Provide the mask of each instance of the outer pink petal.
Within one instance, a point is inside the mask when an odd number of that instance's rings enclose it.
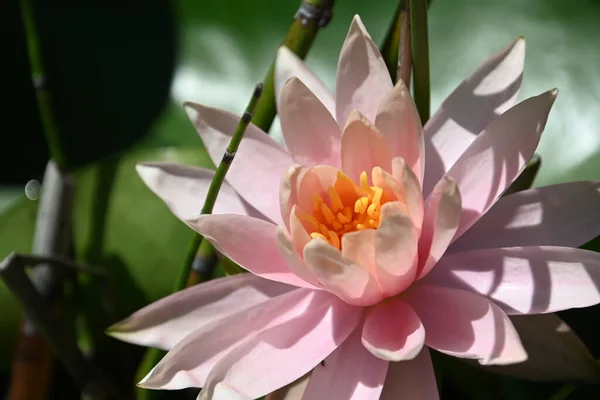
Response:
[[[278,51],[275,66],[275,91],[276,99],[279,100],[282,88],[289,79],[295,76],[301,80],[316,96],[325,106],[335,119],[336,114],[335,109],[335,101],[331,92],[320,79],[299,57],[286,47],[282,46]]]
[[[319,282],[329,291],[348,303],[359,306],[370,306],[382,300],[384,296],[374,277],[364,268],[348,257],[343,255],[341,251],[321,239],[313,239],[304,247],[304,258],[308,268],[313,272]]]
[[[427,277],[427,282],[450,287],[462,288],[480,293],[498,302],[506,312],[513,314],[533,314],[559,311],[566,309],[591,306],[600,303],[600,253],[577,249],[558,247],[515,247],[509,248],[478,250],[450,255],[443,257],[431,274],[431,280]]]
[[[525,41],[522,37],[515,41],[489,58],[470,76],[458,86],[443,103],[440,108],[430,119],[425,126],[425,135],[426,167],[425,175],[424,194],[428,195],[441,177],[449,170],[459,157],[469,146],[478,134],[501,114],[515,104],[521,84],[524,64],[525,48]]]
[[[419,233],[410,217],[399,210],[390,211],[391,208],[396,208],[397,202],[383,204],[381,215],[382,221],[376,232],[375,246],[376,276],[384,292],[389,296],[395,295],[405,290],[415,280],[418,260],[417,253],[418,249]]]
[[[503,197],[478,221],[457,240],[448,251],[456,252],[479,249],[519,246],[534,246],[538,245],[553,246],[580,247],[600,234],[600,218],[595,217],[600,199],[600,181],[587,181],[561,184],[527,190]]]
[[[251,123],[247,129],[225,180],[235,189],[238,194],[259,211],[276,223],[281,221],[279,206],[279,186],[282,177],[293,163],[291,157],[277,142]],[[186,102],[185,109],[190,119],[194,125],[215,165],[219,164],[239,121],[239,117],[222,110],[206,107],[196,103]]]
[[[424,344],[425,336],[425,330],[417,314],[406,302],[399,297],[394,297],[375,306],[367,315],[362,332],[362,343],[373,355],[384,360],[393,361],[409,360],[415,358],[420,352]]]
[[[397,400],[401,399],[412,400],[435,400],[439,399],[435,375],[428,348],[424,347],[415,359],[399,362],[393,362],[389,364],[388,370],[384,387],[380,400]]]
[[[318,288],[322,287],[312,272],[308,269],[295,248],[291,237],[285,227],[278,225],[276,236],[279,250],[284,259],[285,259],[290,270],[299,277]]]
[[[361,342],[361,330],[357,328],[349,338],[320,364],[316,366],[312,373],[302,399],[306,400],[327,399],[362,400],[379,400],[389,363],[375,357],[365,349]]]
[[[375,124],[386,140],[390,148],[393,157],[402,157],[413,171],[419,179],[419,183],[423,183],[425,155],[424,151],[423,130],[418,112],[410,94],[410,93],[401,79],[391,91],[386,94],[381,103],[378,110]]]
[[[500,116],[483,131],[460,157],[448,172],[446,176],[452,177],[458,185],[462,198],[463,212],[460,225],[455,237],[457,238],[478,220],[494,203],[525,167],[537,146],[551,107],[557,95],[557,90],[551,90],[540,95],[523,101]]]
[[[220,391],[233,390],[240,395],[251,399],[260,397],[286,385],[301,377],[308,372],[343,343],[354,330],[361,320],[362,312],[361,308],[353,307],[324,292],[316,292],[311,306],[293,320],[279,325],[262,332],[254,338],[243,343],[230,352],[218,362],[212,370],[200,395],[199,399],[211,399],[213,395]]]
[[[171,348],[188,334],[200,327],[239,311],[256,305],[294,289],[294,287],[270,281],[251,274],[240,274],[233,276],[213,280],[173,294],[155,302],[134,313],[129,317],[108,328],[107,333],[116,338],[127,342],[149,347],[155,347],[167,350]]]
[[[387,171],[391,171],[391,156],[390,149],[383,136],[359,111],[353,111],[350,115],[342,137],[342,149],[341,147],[342,166],[343,172],[347,175],[355,182],[359,182],[360,174],[365,170],[369,175],[374,167],[380,167]]]
[[[358,110],[370,120],[375,121],[377,110],[385,94],[392,89],[393,85],[385,63],[377,47],[368,34],[359,16],[355,16],[352,23],[340,53],[336,81],[336,118],[339,125],[344,126],[352,110]]]
[[[210,371],[224,356],[240,344],[253,338],[256,334],[280,324],[295,320],[313,308],[317,298],[322,299],[314,291],[303,289],[297,289],[288,293],[233,313],[224,318],[212,321],[203,325],[180,341],[150,372],[138,385],[151,389],[179,389],[187,387],[203,387]]]
[[[184,221],[199,214],[214,175],[214,171],[203,168],[164,162],[155,162],[151,163],[141,163],[136,165],[137,172],[146,185],[159,197],[163,200],[176,217]],[[219,193],[218,199],[213,210],[213,214],[231,213],[247,215],[264,219],[265,217],[243,200],[227,182],[224,182]]]
[[[515,328],[502,310],[489,300],[482,296],[468,291],[422,284],[412,286],[410,291],[406,291],[405,299],[417,313],[426,330],[425,344],[437,350],[457,357],[478,359],[483,364],[510,364],[524,361],[527,357]]]
[[[225,215],[202,215],[193,220],[188,221],[189,225],[213,244],[217,250],[247,270],[263,278],[301,287],[314,288],[314,286],[308,283],[291,272],[287,266],[285,260],[278,251],[276,236],[276,225],[265,221],[240,215],[227,214]]]
[[[462,211],[460,194],[457,186],[450,178],[444,178],[438,183],[429,197],[425,207],[425,215],[422,232],[419,243],[419,278],[425,276],[435,265],[445,252],[456,232],[458,228]]]
[[[341,167],[341,131],[334,118],[316,96],[304,85],[300,79],[293,77],[285,85],[282,90],[279,101],[279,112],[283,136],[288,150],[295,162],[308,168],[320,165],[329,165],[339,168]]]

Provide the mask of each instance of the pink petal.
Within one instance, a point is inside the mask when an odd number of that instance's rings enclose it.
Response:
[[[515,328],[502,310],[488,299],[477,294],[463,290],[420,284],[412,287],[403,297],[416,312],[424,325],[426,332],[425,343],[438,351],[462,358],[471,358],[478,359],[481,364],[510,364],[524,361],[527,357]]]
[[[313,273],[321,284],[330,292],[334,294],[349,304],[361,306],[367,306],[375,304],[383,299],[384,296],[379,287],[374,277],[366,270],[349,257],[343,255],[341,251],[321,239],[313,239],[304,247],[304,258],[307,266]]]
[[[393,88],[392,82],[386,66],[376,44],[372,41],[359,16],[355,16],[340,53],[338,64],[336,82],[336,118],[339,125],[344,126],[352,110],[358,110],[370,120],[374,122],[377,110],[385,94]]]
[[[252,339],[256,334],[268,329],[290,321],[294,322],[299,317],[314,308],[315,300],[323,298],[313,291],[304,289],[297,289],[285,294],[233,313],[221,319],[215,320],[203,325],[180,341],[150,372],[138,385],[151,389],[179,389],[187,387],[203,387],[212,368],[227,354],[240,344]]]
[[[600,253],[585,250],[559,247],[514,247],[508,248],[477,250],[444,256],[432,272],[431,280],[427,276],[427,282],[449,287],[463,288],[489,297],[499,303],[505,311],[511,314],[534,314],[551,312],[594,305],[600,303],[600,293],[598,286],[600,279]]]
[[[348,122],[344,130],[342,138],[341,156],[342,158],[342,168],[345,174],[349,176],[354,182],[359,182],[360,175],[364,170],[369,174],[374,167],[380,167],[387,171],[391,171],[391,155],[389,147],[382,134],[361,114],[357,111],[352,111],[348,118]]]
[[[214,175],[214,171],[203,168],[164,162],[154,162],[152,163],[141,163],[136,165],[137,172],[146,185],[159,197],[163,200],[176,217],[184,221],[200,214],[210,185]],[[228,183],[224,182],[219,192],[218,198],[213,210],[213,214],[233,213],[253,216],[253,217],[265,219],[261,214],[240,197]]]
[[[452,166],[460,156],[469,146],[480,132],[506,110],[513,106],[516,102],[522,79],[525,51],[525,41],[522,37],[515,41],[489,58],[470,76],[457,87],[425,125],[425,143],[426,163],[427,167],[425,173],[424,194],[428,195],[439,180]]]
[[[251,274],[240,274],[232,276],[213,280],[181,291],[168,296],[149,305],[136,312],[129,317],[108,328],[107,333],[116,338],[127,342],[149,347],[155,347],[167,350],[174,346],[189,333],[205,325],[235,313],[239,311],[256,305],[294,289],[294,287],[270,281]]]
[[[494,203],[525,167],[537,146],[551,107],[557,95],[557,90],[551,90],[540,95],[526,100],[513,107],[494,121],[480,134],[460,157],[445,176],[453,178],[458,185],[462,198],[463,213],[460,225],[455,237],[457,238],[478,220]]]
[[[298,78],[292,77],[283,88],[279,100],[279,113],[283,137],[289,152],[295,162],[308,168],[320,165],[329,165],[339,168],[341,164],[340,152],[341,148],[341,131],[334,118],[316,96]]]
[[[290,270],[299,277],[317,288],[321,287],[320,283],[317,280],[314,275],[306,266],[304,262],[300,257],[292,241],[292,239],[287,231],[283,226],[278,225],[276,235],[278,247]]]
[[[210,399],[222,387],[233,388],[239,395],[254,399],[269,393],[299,378],[311,370],[344,342],[360,322],[362,314],[361,308],[353,307],[324,292],[315,292],[311,306],[293,320],[268,329],[237,347],[221,359],[212,370],[198,399]]]
[[[401,183],[404,190],[405,201],[410,212],[410,215],[416,227],[420,230],[422,226],[424,214],[424,204],[421,186],[416,175],[401,157],[392,158],[392,175],[396,180],[396,181]]]
[[[375,357],[365,349],[361,342],[361,330],[357,328],[352,335],[320,364],[316,366],[312,373],[302,399],[308,400],[321,399],[366,400],[379,400],[388,367],[388,362]]]
[[[425,215],[422,232],[419,243],[419,278],[425,276],[435,265],[445,252],[447,248],[454,236],[459,225],[462,210],[461,205],[461,198],[456,184],[449,178],[444,178],[438,183],[429,197],[425,207]]]
[[[331,92],[320,79],[299,57],[286,47],[282,46],[278,51],[275,66],[275,93],[278,105],[282,89],[287,81],[294,76],[301,80],[328,110],[333,117],[336,117],[335,106],[335,101]]]
[[[299,202],[299,193],[300,183],[305,175],[308,171],[308,169],[296,164],[289,168],[282,181],[279,194],[281,215],[283,222],[288,229],[290,229],[290,218],[292,207]]]
[[[373,229],[367,229],[347,233],[342,236],[342,255],[351,259],[361,266],[364,269],[368,271],[371,275],[376,276],[375,247],[375,241],[377,233],[377,230]]]
[[[600,181],[587,181],[583,182],[572,182],[527,190],[503,197],[479,220],[456,241],[448,251],[456,252],[479,249],[519,246],[535,246],[539,245],[552,246],[579,247],[596,237],[600,234],[600,218],[593,217],[597,212],[600,199]]]
[[[399,297],[393,297],[375,306],[367,315],[362,332],[362,343],[374,356],[389,361],[400,361],[413,359],[421,352],[425,338],[425,330],[417,314],[406,302]]]
[[[226,176],[226,180],[240,196],[275,223],[279,223],[281,219],[279,208],[279,186],[282,177],[293,163],[291,157],[277,142],[251,123],[247,129],[235,157]],[[239,122],[239,117],[219,109],[206,107],[195,103],[185,102],[185,110],[201,138],[213,162],[218,165],[222,159],[231,138]]]
[[[390,297],[403,291],[410,286],[415,279],[417,271],[417,257],[419,234],[410,217],[397,208],[391,215],[388,215],[390,208],[397,206],[397,202],[383,204],[381,215],[381,223],[376,232],[375,248],[376,266],[376,277],[384,292]]]
[[[228,214],[224,215],[202,215],[193,220],[187,221],[189,225],[213,244],[217,250],[247,270],[263,278],[301,287],[314,288],[314,286],[308,283],[291,272],[287,266],[285,260],[280,254],[277,246],[276,231],[277,226],[269,222],[240,215]]]
[[[396,400],[400,399],[415,400],[439,400],[435,375],[428,348],[424,346],[417,357],[411,360],[390,363],[388,369],[383,391],[380,400]]]
[[[425,156],[424,151],[423,130],[418,112],[409,92],[402,80],[400,80],[391,91],[386,94],[381,103],[378,110],[375,124],[386,140],[390,147],[391,151],[393,157],[399,157],[403,158],[419,179],[419,183],[423,182]]]

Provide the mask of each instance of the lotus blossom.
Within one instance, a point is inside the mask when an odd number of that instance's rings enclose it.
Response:
[[[218,279],[181,291],[150,305],[110,329],[112,335],[128,342],[171,350],[139,385],[154,389],[202,388],[199,399],[254,399],[273,392],[312,371],[303,399],[438,399],[429,349],[490,365],[521,363],[528,357],[509,315],[541,314],[599,303],[600,254],[575,249],[600,233],[600,220],[588,217],[597,209],[600,182],[575,182],[534,189],[500,197],[526,166],[537,146],[557,93],[554,89],[516,104],[523,68],[525,44],[521,37],[491,57],[450,95],[423,128],[408,90],[400,81],[394,87],[380,53],[358,17],[354,18],[339,57],[335,97],[304,63],[284,47],[279,50],[276,72],[276,94],[286,149],[252,124],[248,128],[212,215],[197,215],[213,173],[207,170],[171,164],[140,164],[137,171],[178,217],[210,241],[222,253],[250,272]],[[218,163],[239,119],[224,111],[188,102],[186,109],[214,161]]]

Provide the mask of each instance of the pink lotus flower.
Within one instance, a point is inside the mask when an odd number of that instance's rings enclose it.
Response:
[[[139,385],[155,389],[203,388],[200,398],[254,399],[269,393],[313,371],[303,396],[307,399],[437,399],[437,390],[428,348],[459,357],[479,360],[481,364],[519,364],[528,357],[508,315],[540,314],[599,303],[600,294],[596,283],[600,277],[600,254],[574,249],[600,233],[600,221],[589,217],[597,208],[600,182],[579,182],[534,189],[499,198],[532,157],[557,92],[552,90],[515,105],[522,75],[525,41],[520,38],[490,58],[450,95],[423,129],[410,96],[402,83],[393,86],[378,49],[356,16],[340,53],[335,99],[316,76],[286,48],[280,49],[276,76],[279,112],[287,151],[253,125],[249,127],[218,200],[215,215],[197,215],[212,175],[210,171],[170,164],[139,165],[140,175],[180,218],[213,243],[219,251],[252,273],[219,279],[179,292],[144,308],[110,329],[112,335],[125,341],[171,350]],[[185,107],[215,163],[219,161],[238,120],[227,112],[189,103]]]

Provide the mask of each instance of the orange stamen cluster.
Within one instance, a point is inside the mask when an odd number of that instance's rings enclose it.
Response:
[[[312,238],[320,238],[326,241],[336,248],[341,249],[341,239],[344,234],[360,230],[371,229],[378,229],[380,221],[380,215],[384,192],[382,188],[369,185],[367,173],[363,171],[360,176],[360,186],[356,185],[353,181],[340,171],[334,185],[327,188],[328,198],[324,199],[318,194],[312,194],[313,206],[312,214],[302,214],[301,219],[307,222],[312,229],[308,231]]]

